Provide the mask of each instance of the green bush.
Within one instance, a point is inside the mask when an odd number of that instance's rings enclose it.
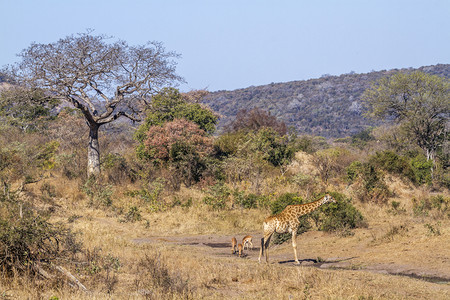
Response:
[[[166,203],[163,202],[162,196],[166,186],[166,181],[162,178],[159,177],[151,181],[144,187],[138,190],[129,191],[125,193],[127,196],[140,198],[147,206],[148,204],[148,209],[152,211],[164,211],[167,207]]]
[[[410,178],[411,174],[411,170],[407,160],[405,157],[402,157],[392,151],[387,151],[377,152],[374,156],[370,157],[369,162],[374,165],[388,172],[401,175],[405,175]]]
[[[271,202],[270,200],[270,196],[266,195],[259,195],[257,199],[257,206],[260,208],[266,209],[270,207]]]
[[[152,98],[152,104],[147,112],[147,116],[145,120],[138,129],[135,134],[135,138],[141,143],[138,148],[138,155],[141,156],[143,154],[139,152],[144,149],[143,141],[145,140],[147,131],[149,130],[151,126],[162,126],[165,122],[170,122],[176,119],[183,119],[194,122],[203,130],[209,134],[214,133],[218,117],[213,111],[198,103],[191,103],[182,98],[182,94],[177,89],[171,88],[164,88],[160,93]]]
[[[356,147],[362,149],[366,146],[368,142],[375,140],[374,136],[372,134],[373,128],[371,127],[366,129],[365,129],[351,136],[351,144]]]
[[[431,209],[431,203],[427,200],[429,199],[421,199],[419,200],[415,198],[412,198],[413,206],[413,212],[415,216],[427,216],[429,212]]]
[[[351,200],[344,195],[336,192],[332,192],[328,193],[336,200],[336,203],[328,203],[311,213],[300,217],[300,225],[297,234],[300,234],[312,228],[308,220],[310,218],[314,221],[318,229],[319,230],[329,232],[340,232],[345,234],[349,234],[349,230],[352,229],[367,226],[363,216],[351,203]],[[274,215],[279,213],[285,209],[289,205],[303,204],[304,202],[302,198],[293,193],[287,193],[282,195],[276,200],[271,203],[271,210]],[[291,234],[275,234],[274,239],[274,244],[280,244],[291,238]]]
[[[351,199],[347,198],[342,194],[335,192],[330,192],[330,194],[336,201],[336,203],[329,203],[320,207],[321,208],[317,211],[321,214],[316,223],[319,229],[320,230],[328,232],[333,231],[343,231],[347,230],[367,226],[362,215],[351,203]]]
[[[280,136],[278,132],[271,128],[263,128],[257,132],[255,139],[257,150],[261,151],[263,159],[270,163],[275,167],[285,165],[291,161],[294,156],[294,152],[292,147],[289,142],[286,136]]]
[[[39,145],[36,150],[37,155],[36,153],[35,161],[37,165],[43,169],[47,170],[52,169],[55,167],[55,156],[58,149],[60,145],[59,142],[55,141],[51,141],[43,145]]]
[[[421,155],[417,155],[417,156],[412,159],[411,159],[410,163],[412,168],[413,174],[413,182],[414,182],[418,184],[431,184],[432,180],[432,176],[431,171],[433,164],[431,160],[427,160],[425,156]]]
[[[329,146],[325,138],[320,136],[312,136],[308,135],[296,136],[295,134],[295,136],[291,138],[291,143],[295,152],[300,151],[306,152],[307,153],[312,154],[318,150],[328,148]]]
[[[391,208],[387,211],[395,215],[402,214],[406,213],[406,209],[405,208],[400,206],[401,203],[397,201],[391,201]]]
[[[230,194],[231,196],[231,191],[225,184],[221,183],[218,183],[211,187],[210,187],[208,191],[207,190],[208,195],[203,198],[203,202],[209,206],[214,210],[221,210],[226,208],[226,205],[229,199]]]
[[[255,194],[251,193],[247,195],[246,195],[243,200],[242,205],[245,208],[256,208],[259,202],[261,197]]]
[[[226,157],[233,156],[247,158],[256,155],[265,161],[276,167],[288,164],[292,159],[294,155],[294,149],[287,136],[282,136],[272,128],[263,128],[258,131],[240,131],[228,133],[220,136],[215,142],[216,155],[220,157]]]
[[[434,225],[428,223],[423,225],[428,230],[427,235],[432,236],[437,236],[441,235],[440,226],[441,225],[440,222],[438,222]]]
[[[437,196],[433,196],[430,198],[431,206],[439,211],[445,212],[449,210],[450,208],[450,199],[448,198],[446,198],[442,195],[435,195]]]
[[[234,203],[240,206],[240,207],[248,209],[253,208],[257,208],[259,204],[264,202],[264,196],[259,196],[255,194],[251,193],[249,194],[245,194],[245,192],[236,190],[233,193],[233,195]]]
[[[431,171],[433,164],[431,160],[427,160],[423,154],[416,154],[411,158],[411,153],[407,156],[402,156],[388,150],[388,151],[377,152],[374,156],[370,157],[369,164],[393,174],[400,175],[407,178],[412,182],[419,185],[424,184],[431,184],[432,180]]]
[[[270,207],[272,215],[273,215],[277,214],[281,212],[289,205],[293,205],[302,204],[304,200],[295,193],[286,193],[281,195],[278,198],[270,204]]]
[[[347,168],[347,178],[350,183],[354,182],[357,178],[360,173],[361,173],[363,168],[363,164],[362,163],[358,161],[353,161]]]

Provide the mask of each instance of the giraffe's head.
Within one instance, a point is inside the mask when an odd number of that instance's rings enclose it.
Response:
[[[332,202],[336,203],[336,201],[331,195],[327,194],[326,194],[323,199],[323,203]]]

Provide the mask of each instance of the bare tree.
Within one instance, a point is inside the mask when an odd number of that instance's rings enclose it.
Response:
[[[131,120],[139,121],[143,107],[147,104],[148,99],[162,88],[184,80],[175,73],[176,62],[172,59],[180,57],[175,52],[167,52],[160,42],[150,42],[144,45],[130,46],[125,42],[102,35],[92,35],[89,29],[87,33],[72,35],[50,44],[42,44],[32,43],[30,47],[23,50],[19,56],[21,61],[8,69],[19,85],[32,89],[39,88],[47,90],[48,96],[68,102],[81,111],[89,128],[88,164],[87,175],[95,175],[100,173],[100,152],[98,140],[98,133],[100,126],[114,121],[120,117],[125,117]]]
[[[238,112],[234,121],[228,125],[227,131],[231,131],[248,130],[253,131],[257,131],[263,128],[272,128],[282,136],[287,135],[287,128],[286,124],[282,121],[278,121],[276,117],[270,114],[271,113],[259,108],[254,108],[251,110],[243,109]]]

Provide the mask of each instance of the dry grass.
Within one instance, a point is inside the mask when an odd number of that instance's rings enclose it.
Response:
[[[450,286],[404,276],[395,276],[382,273],[397,273],[450,278],[450,259],[447,252],[450,247],[450,221],[446,219],[437,219],[432,216],[415,216],[412,211],[412,197],[429,197],[429,191],[415,189],[393,179],[390,184],[395,191],[395,199],[403,210],[394,214],[389,206],[381,206],[370,203],[354,203],[367,219],[368,228],[356,229],[353,235],[347,236],[311,231],[299,236],[297,241],[300,260],[316,260],[324,263],[321,268],[280,262],[292,260],[293,254],[290,242],[270,248],[271,264],[257,264],[257,250],[248,252],[244,259],[230,255],[229,248],[210,248],[206,243],[225,243],[232,235],[241,238],[246,234],[252,234],[257,249],[263,219],[269,215],[269,211],[258,209],[240,209],[213,211],[202,202],[203,192],[195,189],[183,189],[176,194],[179,200],[193,199],[189,207],[176,206],[155,212],[146,202],[125,193],[136,188],[132,186],[114,188],[112,207],[95,207],[89,206],[89,200],[79,187],[80,182],[51,178],[45,181],[56,188],[53,221],[63,221],[79,232],[84,247],[101,258],[109,257],[120,262],[120,267],[108,269],[105,258],[98,273],[90,274],[71,269],[91,292],[83,293],[65,284],[42,281],[29,282],[18,277],[0,281],[0,299],[49,299],[53,296],[63,299],[311,299],[448,299],[450,295]],[[139,208],[140,220],[125,221],[126,212],[133,206]],[[271,185],[278,187],[273,194],[294,189],[275,180]],[[28,186],[28,192],[39,196],[40,183]],[[183,242],[184,236],[197,238],[200,242],[193,245],[188,238]],[[171,203],[174,195],[165,195],[163,201]],[[351,194],[345,187],[330,187]],[[432,233],[431,227],[439,230],[439,234]]]
[[[273,264],[259,264],[252,259],[240,259],[236,257],[214,257],[205,255],[202,248],[190,246],[176,246],[159,243],[150,245],[141,245],[129,244],[121,255],[121,259],[126,262],[118,275],[119,284],[112,294],[116,299],[216,299],[378,299],[447,299],[449,295],[448,287],[410,278],[351,270],[325,270],[308,267]],[[109,299],[111,295],[96,289],[91,294],[80,294],[69,289],[49,291],[40,293],[35,289],[31,288],[22,292],[5,290],[6,294],[25,298],[31,295],[46,299],[56,295],[62,299]],[[147,263],[145,258],[152,258],[160,263]]]

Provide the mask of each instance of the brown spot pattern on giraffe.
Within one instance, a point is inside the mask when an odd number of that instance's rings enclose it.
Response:
[[[259,259],[259,262],[265,249],[266,253],[266,262],[268,262],[268,255],[267,250],[270,239],[274,232],[281,233],[285,233],[287,232],[292,234],[292,244],[294,251],[295,262],[299,263],[297,256],[296,243],[296,235],[300,222],[298,217],[308,214],[327,202],[337,202],[328,194],[318,200],[310,203],[295,205],[289,205],[280,213],[276,215],[267,217],[263,224],[263,236]]]

